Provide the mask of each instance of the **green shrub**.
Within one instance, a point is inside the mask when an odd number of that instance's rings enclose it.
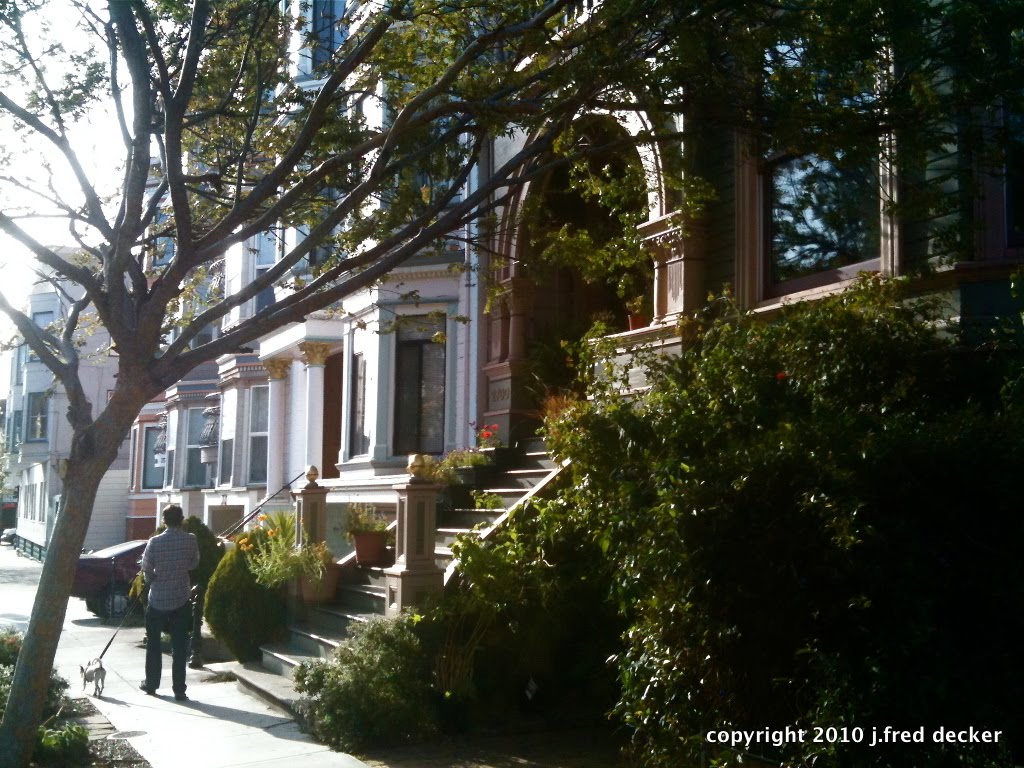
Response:
[[[546,721],[573,724],[601,722],[615,700],[614,670],[607,664],[608,657],[622,649],[619,635],[623,626],[609,598],[611,575],[601,552],[573,523],[577,510],[558,499],[536,500],[511,512],[507,523],[485,541],[470,535],[458,537],[452,548],[460,563],[458,587],[449,587],[425,624],[435,650],[435,686],[445,695],[470,700],[471,719],[501,723],[522,713],[543,716]]]
[[[237,659],[244,661],[259,659],[261,645],[279,635],[286,626],[286,611],[284,595],[280,589],[265,587],[257,583],[248,566],[244,547],[251,546],[246,537],[241,537],[235,547],[226,552],[210,579],[205,598],[205,617],[215,636],[223,642]]]
[[[73,722],[58,728],[39,727],[38,731],[37,744],[33,754],[34,764],[59,768],[67,766],[85,765],[89,763],[89,731],[84,727]]]
[[[473,490],[469,492],[472,498],[474,508],[480,510],[502,510],[506,507],[501,496],[495,493],[486,491]]]
[[[22,640],[22,635],[18,632],[12,629],[4,629],[0,631],[0,666],[14,666],[21,648]]]
[[[22,635],[14,630],[6,629],[0,631],[0,718],[6,707],[16,662],[22,645]],[[68,681],[52,670],[48,681],[43,713],[45,717],[50,717],[57,713],[64,701],[64,696],[69,686]]]
[[[194,516],[189,516],[183,522],[183,530],[196,535],[200,557],[199,566],[192,573],[192,583],[205,587],[209,582],[225,552],[223,544],[209,528],[198,518]]]
[[[351,636],[338,648],[330,660],[305,663],[298,668],[295,677],[296,690],[304,694],[303,705],[305,721],[315,737],[337,749],[348,751],[359,751],[379,745],[415,742],[436,733],[436,715],[430,686],[430,662],[413,627],[414,619],[406,614],[392,618],[383,618],[350,627]]]
[[[864,743],[758,745],[758,752],[781,763],[850,766],[991,766],[1021,763],[1024,671],[1017,646],[1024,629],[1024,523],[1019,512],[1022,419],[999,399],[1005,361],[999,353],[961,349],[933,304],[904,301],[897,287],[872,281],[835,297],[783,307],[771,323],[724,303],[683,331],[689,347],[679,358],[651,366],[651,391],[627,400],[595,384],[592,401],[574,407],[571,424],[548,432],[557,455],[573,458],[573,482],[564,499],[570,522],[589,537],[613,568],[620,609],[629,622],[618,664],[621,691],[617,712],[634,729],[648,765],[733,764],[738,755],[710,748],[704,737],[709,729],[757,729],[786,726],[926,728],[926,743],[871,748]],[[947,747],[930,743],[931,729],[978,724],[1004,733],[1000,744]]]

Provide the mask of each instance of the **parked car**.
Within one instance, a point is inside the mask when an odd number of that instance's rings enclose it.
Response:
[[[6,528],[0,534],[0,544],[9,544],[13,545],[17,529],[15,528]]]
[[[140,570],[140,561],[148,540],[134,540],[80,555],[77,565],[71,595],[85,600],[88,609],[104,619],[119,619],[123,617],[129,605],[128,591],[131,583]]]

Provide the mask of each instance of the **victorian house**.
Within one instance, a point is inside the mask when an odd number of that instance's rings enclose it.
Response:
[[[327,493],[327,542],[337,556],[349,551],[340,526],[346,504],[358,501],[394,505],[394,485],[405,478],[408,454],[440,454],[474,444],[476,424],[498,425],[498,436],[508,444],[528,441],[535,435],[545,391],[557,391],[572,373],[564,367],[563,344],[579,341],[598,320],[621,350],[646,346],[668,354],[682,344],[678,320],[703,306],[709,294],[730,289],[742,307],[767,314],[785,301],[804,300],[842,289],[862,271],[887,276],[921,275],[921,288],[947,295],[954,315],[981,326],[1015,311],[1008,280],[1024,255],[1024,174],[1019,131],[1003,151],[1004,169],[976,171],[977,191],[961,213],[973,217],[974,247],[952,259],[937,254],[924,226],[898,213],[899,173],[880,146],[878,156],[853,165],[818,154],[773,153],[740,131],[723,130],[693,115],[673,118],[687,142],[635,148],[620,139],[645,129],[645,116],[612,113],[579,118],[576,131],[596,145],[617,146],[593,162],[647,180],[632,205],[641,213],[642,256],[632,268],[606,281],[544,252],[545,236],[566,227],[588,228],[596,241],[621,235],[614,217],[574,190],[564,169],[535,179],[499,211],[487,248],[466,247],[477,233],[461,233],[410,260],[373,288],[264,337],[253,349],[222,357],[173,388],[141,418],[133,435],[133,512],[174,500],[218,530],[245,518],[263,501],[268,509],[290,507],[289,489],[315,464]],[[295,228],[264,233],[231,251],[222,267],[225,290],[231,294],[274,264],[282,246],[305,236]],[[296,46],[296,77],[315,89],[317,60],[343,40],[339,2],[311,2],[305,22],[322,44],[312,49]],[[710,192],[696,217],[678,192],[686,176],[703,179]],[[226,317],[227,325],[247,317],[288,290],[268,289]],[[488,149],[492,165],[512,155],[528,136],[497,137]],[[319,248],[291,276],[301,279],[330,254]],[[489,163],[482,163],[469,188],[483,180]],[[386,119],[367,107],[368,125]]]

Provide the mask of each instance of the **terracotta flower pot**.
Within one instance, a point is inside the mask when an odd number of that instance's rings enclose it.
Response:
[[[628,329],[632,331],[648,327],[651,321],[649,317],[643,314],[635,313],[631,313],[628,317]]]
[[[387,535],[385,531],[368,531],[364,532],[355,532],[351,534],[355,548],[357,564],[362,565],[379,565],[384,562],[386,551],[386,539]]]
[[[323,577],[319,580],[315,581],[306,576],[302,576],[299,581],[301,595],[304,602],[309,603],[317,603],[330,601],[334,598],[340,578],[341,570],[336,564],[331,563],[326,566]]]

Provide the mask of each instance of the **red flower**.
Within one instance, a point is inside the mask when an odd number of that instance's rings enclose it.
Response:
[[[481,439],[488,439],[492,437],[493,433],[487,430],[481,430],[480,435]]]
[[[775,376],[776,380],[781,381],[786,379],[787,377],[787,373],[785,372],[778,372]]]

